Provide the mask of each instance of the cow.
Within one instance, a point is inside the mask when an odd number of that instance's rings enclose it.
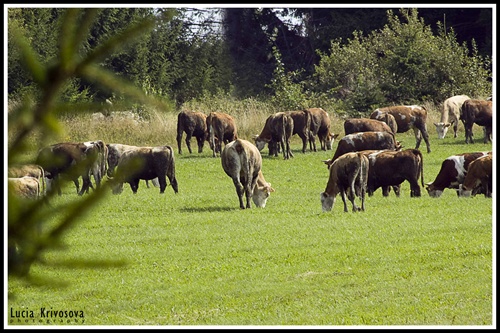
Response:
[[[128,182],[134,194],[138,193],[137,192],[140,179],[147,180],[151,180],[157,178],[160,185],[160,194],[163,194],[167,185],[166,178],[167,176],[175,193],[178,193],[178,185],[175,174],[175,162],[174,153],[172,147],[168,146],[150,147],[139,147],[135,149],[126,150],[119,159],[116,169],[114,184],[112,190],[113,194],[120,194],[123,190],[123,183]]]
[[[454,134],[454,138],[457,138],[458,123],[460,116],[460,111],[462,104],[467,100],[471,98],[466,95],[456,95],[445,100],[441,112],[441,117],[440,122],[434,123],[437,133],[439,139],[444,139],[450,126],[453,126]]]
[[[460,119],[463,123],[465,128],[465,143],[468,144],[470,139],[470,143],[474,143],[473,138],[473,133],[472,129],[474,124],[481,126],[483,126],[484,138],[484,143],[491,142],[492,128],[492,101],[480,100],[474,99],[470,99],[465,101],[462,105],[460,113]]]
[[[344,204],[344,212],[348,212],[346,196],[352,204],[352,212],[365,211],[365,195],[367,187],[369,164],[368,158],[363,154],[359,152],[351,152],[343,155],[334,161],[330,167],[330,172],[328,181],[325,190],[320,195],[323,213],[332,210],[337,194],[340,193]],[[355,202],[355,196],[361,198],[361,207],[358,207]]]
[[[397,133],[404,133],[412,129],[414,130],[416,141],[416,145],[415,149],[419,148],[422,138],[423,137],[427,147],[427,153],[431,152],[426,122],[427,120],[427,111],[423,106],[413,105],[405,106],[407,105],[399,105],[376,109],[370,116],[371,119],[379,119],[383,118],[385,113],[391,114],[395,119],[397,123]]]
[[[96,183],[96,187],[99,187],[104,176],[107,172],[107,167],[108,149],[105,143],[101,139],[96,141],[90,141],[82,143],[87,147],[87,154],[91,153],[93,154],[97,154],[97,158],[96,163],[92,163],[90,170],[90,174],[93,175],[94,179]],[[89,187],[93,187],[91,182]]]
[[[382,150],[386,149],[393,150],[401,150],[401,144],[397,141],[396,141],[393,133],[383,132],[359,132],[344,136],[339,142],[334,155],[331,159],[323,161],[328,167],[338,158],[345,153],[366,150]]]
[[[290,148],[290,139],[292,135],[294,125],[292,117],[285,112],[277,112],[277,113],[270,115],[266,120],[264,127],[259,135],[254,136],[255,144],[260,152],[263,149],[266,143],[269,143],[270,155],[278,156],[278,150],[276,145],[280,146],[283,153],[284,160],[294,156]]]
[[[98,162],[98,150],[92,145],[87,145],[83,143],[73,142],[63,142],[42,148],[38,153],[36,164],[40,165],[45,171],[50,179],[55,183],[59,195],[61,195],[60,180],[63,178],[72,180],[75,184],[78,195],[83,195],[92,185],[90,178],[91,170]],[[83,182],[80,190],[78,178],[82,176]]]
[[[478,158],[470,163],[468,169],[467,173],[462,184],[459,185],[459,191],[458,189],[459,196],[470,197],[471,195],[475,195],[480,192],[484,194],[486,198],[492,196],[492,155],[487,155],[482,157]]]
[[[287,111],[286,113],[292,118],[293,122],[293,130],[292,135],[296,134],[301,138],[302,142],[302,152],[305,153],[307,148],[307,144],[309,141],[309,136],[311,124],[311,113],[307,110],[297,110],[295,111]],[[312,151],[312,146],[311,149]]]
[[[419,149],[407,149],[400,151],[383,150],[375,151],[361,151],[368,157],[369,163],[369,171],[367,187],[367,192],[370,197],[380,186],[383,191],[383,196],[388,196],[390,186],[392,186],[398,198],[400,185],[405,180],[410,183],[410,197],[421,197],[421,189],[419,185],[419,177],[421,182],[422,187],[424,187],[423,162],[423,156]]]
[[[24,176],[19,178],[9,177],[8,180],[8,187],[9,193],[19,198],[26,199],[33,199],[35,200],[41,197],[40,187],[40,183],[38,178],[29,176]]]
[[[489,152],[472,152],[470,153],[464,153],[450,156],[443,161],[439,172],[434,181],[426,184],[426,189],[430,197],[440,197],[443,192],[446,188],[457,190],[457,195],[459,195],[458,189],[460,184],[462,184],[465,178],[470,163],[476,159],[493,153]]]
[[[235,121],[233,117],[227,114],[220,112],[212,112],[207,116],[206,120],[208,135],[210,146],[213,152],[213,157],[217,157],[217,153],[221,153],[222,141],[226,145],[230,142],[237,139],[237,127]]]
[[[271,192],[275,191],[271,186],[264,178],[262,171],[262,158],[260,152],[253,144],[246,140],[238,139],[228,144],[227,144],[221,154],[221,160],[222,166],[225,172],[233,181],[238,196],[241,209],[251,208],[250,196],[257,207],[264,208]],[[246,198],[246,206],[243,200],[244,194]]]
[[[40,165],[34,164],[24,164],[20,165],[12,165],[8,167],[8,178],[19,178],[27,176],[36,178],[38,181],[40,186],[39,191],[40,195],[44,195],[46,191],[46,178],[45,171]]]
[[[185,132],[186,134],[185,142],[189,152],[191,155],[192,151],[190,141],[193,136],[195,137],[198,145],[198,153],[203,153],[204,142],[208,140],[208,136],[206,120],[207,116],[203,112],[189,111],[183,111],[178,114],[177,121],[177,135],[176,139],[178,147],[179,154],[182,154],[182,150],[181,146],[183,133]]]
[[[305,109],[311,114],[311,130],[309,135],[310,149],[316,152],[315,136],[317,136],[320,142],[320,146],[323,151],[331,150],[335,139],[340,135],[338,134],[333,134],[330,130],[331,125],[330,118],[327,112],[321,108],[309,108]]]
[[[121,144],[111,143],[113,144],[106,144],[107,149],[108,153],[107,160],[107,173],[108,177],[112,178],[114,176],[114,172],[120,158],[123,153],[128,150],[140,148],[138,146]],[[152,182],[155,187],[159,187],[158,178],[153,178]],[[146,184],[147,188],[150,188],[149,184],[149,180],[146,180]]]
[[[365,132],[369,131],[376,132],[386,132],[393,133],[392,129],[384,122],[376,119],[362,118],[349,118],[344,121],[344,127],[345,135],[351,134],[359,132]]]

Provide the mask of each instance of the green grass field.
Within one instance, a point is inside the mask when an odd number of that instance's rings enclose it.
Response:
[[[328,170],[321,161],[332,157],[334,151],[301,154],[299,139],[293,138],[294,159],[287,160],[267,156],[267,147],[263,152],[263,174],[275,189],[264,209],[240,210],[234,184],[223,172],[219,158],[212,158],[207,144],[202,154],[189,154],[183,145],[184,155],[175,154],[179,193],[175,194],[170,186],[161,196],[158,188],[147,188],[142,181],[135,196],[126,183],[122,195],[109,195],[84,215],[79,223],[63,237],[65,247],[44,254],[45,265],[34,265],[31,270],[39,285],[30,285],[9,277],[8,291],[14,296],[8,300],[6,321],[12,325],[222,325],[493,325],[492,235],[493,201],[481,195],[471,198],[458,198],[454,190],[447,189],[440,198],[430,198],[424,188],[420,198],[410,198],[408,182],[403,183],[400,197],[383,197],[380,189],[366,199],[366,212],[344,213],[340,195],[331,212],[321,212],[320,195],[328,181]],[[482,143],[482,132],[475,131],[476,144],[464,145],[463,133],[455,140],[449,132],[445,140],[437,140],[434,129],[430,128],[432,153],[427,154],[423,145],[425,183],[433,181],[444,159],[456,153],[491,150],[493,145]],[[48,310],[83,312],[84,318],[42,318],[41,308]],[[53,205],[62,205],[79,199],[73,184],[69,182],[62,196],[54,199]],[[407,148],[414,148],[413,134],[397,134]],[[69,268],[76,261],[95,262],[95,267]],[[11,318],[12,313],[33,311],[34,318]],[[108,268],[98,264],[112,262]]]

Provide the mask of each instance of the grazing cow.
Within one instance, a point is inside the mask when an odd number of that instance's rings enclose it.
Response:
[[[94,145],[89,146],[83,143],[64,142],[42,148],[39,152],[37,157],[36,164],[40,165],[45,170],[48,177],[55,183],[58,190],[58,195],[62,194],[59,182],[61,178],[73,180],[75,184],[78,195],[83,195],[91,186],[90,174],[93,167],[98,164],[98,152]],[[81,176],[83,180],[82,188],[80,190],[78,180]]]
[[[445,188],[457,189],[457,195],[459,195],[458,189],[460,184],[462,184],[465,178],[470,163],[476,159],[492,153],[490,152],[474,152],[470,153],[464,153],[450,156],[443,161],[439,172],[434,181],[426,184],[426,189],[430,197],[440,197]]]
[[[34,177],[28,176],[24,176],[19,178],[14,178],[8,177],[8,188],[9,192],[18,197],[24,199],[37,199],[41,197],[40,188],[40,184],[39,179]]]
[[[225,172],[233,181],[238,196],[241,209],[251,208],[250,197],[252,197],[253,202],[257,207],[264,208],[270,193],[274,191],[270,183],[266,182],[262,173],[262,158],[258,149],[247,140],[238,139],[228,144],[227,144],[221,154],[221,160],[222,166]],[[246,207],[243,200],[243,194],[246,198]]]
[[[230,142],[237,139],[237,129],[236,124],[232,116],[221,112],[212,112],[207,116],[206,121],[210,147],[213,151],[213,157],[216,157],[221,151],[222,141],[226,145]]]
[[[384,112],[393,115],[397,123],[397,133],[404,133],[412,129],[414,130],[416,141],[416,145],[415,149],[418,149],[420,145],[422,137],[423,137],[427,147],[427,153],[431,152],[426,123],[427,117],[427,112],[424,107],[415,105],[406,106],[403,105],[399,106],[393,106],[376,109],[369,117],[373,119],[379,119],[384,117]]]
[[[254,136],[255,144],[260,152],[263,149],[266,143],[269,143],[270,155],[278,156],[278,151],[276,145],[280,145],[284,159],[288,159],[294,156],[290,148],[290,139],[292,135],[294,125],[292,117],[285,112],[279,112],[269,116],[266,120],[264,127],[259,135]]]
[[[369,162],[367,157],[363,154],[359,152],[351,152],[343,155],[334,161],[330,167],[330,174],[325,191],[320,194],[321,199],[322,209],[324,212],[332,210],[337,194],[340,193],[344,204],[344,212],[348,212],[346,196],[352,204],[352,208],[353,212],[365,210],[365,195],[367,187],[369,168]],[[358,207],[355,203],[355,196],[361,197],[361,207]]]
[[[446,135],[449,128],[453,125],[454,134],[454,138],[457,138],[458,123],[460,116],[460,111],[461,107],[465,100],[471,99],[466,95],[458,95],[449,98],[445,100],[443,104],[443,108],[441,112],[441,117],[440,122],[434,123],[439,139],[444,139]]]
[[[8,167],[8,178],[19,178],[27,176],[36,178],[38,181],[40,186],[39,191],[40,195],[44,195],[46,191],[46,182],[45,177],[46,177],[44,169],[40,165],[34,164],[26,164],[22,165],[12,165]]]
[[[410,183],[410,197],[421,197],[421,189],[418,183],[419,177],[423,188],[424,186],[423,163],[423,158],[420,150],[414,149],[407,149],[402,151],[378,150],[380,151],[363,151],[362,153],[366,154],[370,162],[367,189],[368,194],[371,196],[377,189],[381,187],[383,191],[383,196],[388,196],[391,185],[394,189],[399,198],[399,188],[401,183],[406,180]]]
[[[138,193],[137,192],[140,179],[147,180],[151,180],[157,178],[160,185],[160,194],[163,194],[167,186],[166,179],[167,176],[175,193],[178,193],[178,184],[175,175],[175,166],[174,153],[172,147],[168,146],[160,146],[158,147],[139,147],[135,149],[126,150],[120,158],[117,165],[115,178],[118,178],[113,188],[113,194],[120,194],[123,190],[123,182],[129,183],[134,194]]]
[[[464,124],[465,130],[465,143],[473,143],[473,132],[472,130],[474,123],[480,126],[483,126],[484,138],[484,143],[491,142],[492,128],[492,101],[478,100],[474,99],[470,99],[465,101],[462,105],[460,118]]]
[[[203,112],[189,111],[183,111],[178,114],[177,127],[177,136],[176,138],[177,142],[179,155],[183,153],[181,147],[183,133],[185,132],[186,136],[185,141],[190,154],[192,153],[190,142],[193,135],[196,138],[198,146],[198,153],[202,153],[205,140],[207,140],[208,136],[206,120],[207,116]]]
[[[487,197],[492,197],[492,155],[487,155],[482,157],[478,158],[470,163],[468,170],[463,182],[459,187],[459,196],[463,196],[468,197],[472,195],[474,196],[478,193],[483,193]]]
[[[302,142],[302,152],[304,153],[306,152],[307,144],[309,140],[309,135],[311,124],[311,113],[307,110],[300,110],[296,111],[291,111],[285,112],[293,119],[293,130],[292,135],[297,134],[301,138]]]
[[[317,135],[320,142],[321,149],[325,151],[327,150],[331,150],[334,141],[340,134],[334,134],[330,132],[331,123],[330,118],[327,112],[321,108],[310,108],[306,109],[311,115],[311,132],[309,135],[310,149],[316,152],[315,136]]]
[[[362,118],[350,118],[345,120],[344,127],[345,135],[351,134],[359,132],[366,132],[370,131],[375,132],[386,132],[393,133],[391,128],[384,122],[376,119]]]
[[[338,158],[345,153],[366,150],[381,150],[385,149],[394,150],[400,150],[401,146],[399,142],[395,140],[394,134],[386,132],[359,132],[344,136],[339,142],[334,156],[330,160],[323,161],[328,167]]]
[[[107,165],[108,163],[107,173],[108,177],[112,178],[114,176],[114,172],[120,158],[123,153],[128,150],[140,148],[137,146],[121,144],[106,144],[107,149],[108,153],[107,158]],[[152,182],[155,187],[159,187],[158,178],[153,178]],[[146,184],[147,188],[150,188],[149,184],[149,180],[146,180]]]

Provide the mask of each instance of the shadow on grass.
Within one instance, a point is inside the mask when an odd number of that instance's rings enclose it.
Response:
[[[237,211],[242,210],[238,207],[233,207],[235,206],[227,207],[214,206],[210,207],[185,207],[180,209],[181,212],[195,213],[204,212],[222,212],[233,211]]]

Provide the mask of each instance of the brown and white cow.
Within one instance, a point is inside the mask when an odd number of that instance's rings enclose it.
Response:
[[[293,130],[292,135],[296,134],[301,138],[302,142],[302,152],[305,153],[307,148],[307,144],[309,141],[309,136],[311,124],[311,113],[307,110],[298,110],[294,111],[289,111],[285,112],[293,119]]]
[[[177,135],[176,139],[178,147],[179,154],[182,154],[182,149],[181,147],[183,134],[185,131],[186,135],[185,141],[189,152],[191,155],[192,151],[190,141],[193,136],[196,138],[198,146],[198,153],[202,153],[205,140],[208,140],[208,134],[206,120],[207,117],[204,113],[195,111],[183,111],[178,114],[177,123]]]
[[[391,128],[384,122],[376,119],[362,118],[349,118],[344,121],[344,127],[345,135],[351,134],[359,132],[365,132],[369,131],[376,132],[386,132],[393,133]]]
[[[120,194],[123,190],[123,183],[128,182],[134,194],[138,193],[137,192],[140,179],[147,180],[151,180],[157,178],[160,185],[160,194],[163,194],[167,185],[166,178],[167,176],[175,193],[178,193],[178,185],[175,174],[175,162],[174,153],[172,147],[168,146],[150,147],[139,147],[135,149],[126,150],[119,159],[116,170],[113,188],[113,194]]]
[[[38,181],[40,186],[39,191],[40,195],[44,195],[46,191],[46,181],[45,177],[46,177],[44,169],[40,165],[34,164],[23,164],[19,165],[12,165],[8,167],[8,178],[21,178],[26,176],[36,178]]]
[[[268,142],[270,155],[278,156],[277,144],[281,147],[284,159],[288,159],[294,156],[290,147],[290,139],[292,135],[294,123],[292,118],[287,112],[278,112],[271,115],[267,118],[264,126],[260,134],[254,137],[255,144],[260,152]]]
[[[340,135],[338,134],[334,134],[330,131],[331,123],[330,118],[327,112],[321,108],[309,108],[305,110],[307,110],[311,115],[311,132],[309,136],[310,144],[310,150],[316,151],[315,135],[316,137],[317,135],[320,142],[321,149],[325,151],[327,150],[331,150],[335,139]]]
[[[464,124],[465,130],[465,143],[474,143],[473,138],[473,125],[476,124],[483,127],[484,139],[484,143],[491,142],[492,128],[492,101],[481,100],[473,99],[469,99],[462,104],[460,118]]]
[[[365,151],[361,152],[367,156],[370,162],[367,189],[368,194],[371,196],[378,188],[382,188],[383,192],[383,196],[388,196],[390,187],[393,187],[397,196],[399,197],[399,192],[400,184],[407,180],[410,184],[410,197],[421,197],[421,189],[419,185],[419,177],[423,188],[424,184],[423,165],[423,157],[419,149],[408,149],[400,151],[387,150],[371,151]]]
[[[235,121],[233,117],[225,113],[219,112],[212,112],[207,116],[206,121],[208,134],[210,146],[213,152],[213,157],[217,157],[217,153],[220,153],[222,149],[222,141],[226,145],[230,142],[237,139],[237,127]]]
[[[457,190],[457,195],[459,195],[458,189],[460,184],[462,184],[465,178],[470,163],[476,159],[492,153],[490,152],[474,152],[470,153],[464,153],[450,156],[443,161],[439,172],[434,181],[426,184],[426,189],[430,197],[440,197],[446,188]]]
[[[41,196],[39,179],[34,177],[28,176],[17,178],[8,177],[8,189],[9,193],[19,198],[26,199],[33,199],[35,200],[40,198]]]
[[[370,116],[370,118],[375,119],[383,118],[385,113],[391,114],[395,119],[397,123],[397,133],[404,133],[412,129],[414,130],[416,141],[416,145],[415,149],[419,148],[423,136],[423,138],[427,147],[427,153],[431,152],[426,122],[427,120],[427,111],[423,106],[413,105],[405,106],[407,105],[400,105],[398,106],[393,106],[376,109]]]
[[[59,196],[61,193],[60,182],[62,178],[72,180],[75,184],[78,195],[82,195],[90,188],[92,184],[90,179],[91,169],[98,165],[98,150],[93,148],[93,145],[90,146],[83,143],[69,142],[64,142],[42,148],[39,152],[37,157],[36,164],[40,165],[46,172],[49,176],[47,178],[51,179],[57,188]],[[79,188],[79,177],[82,177],[83,181],[82,188]]]
[[[241,209],[251,208],[250,197],[257,207],[264,208],[271,192],[275,192],[271,184],[266,181],[262,173],[262,158],[258,149],[250,142],[242,139],[238,139],[227,144],[221,154],[221,160],[222,166],[225,172],[233,181],[238,196]],[[246,206],[243,200],[244,194],[246,198]]]
[[[329,167],[337,158],[346,153],[367,150],[382,150],[386,149],[393,150],[400,150],[401,146],[399,142],[395,140],[394,134],[386,132],[359,132],[344,136],[339,142],[334,155],[330,160],[322,161]]]
[[[460,116],[460,111],[462,104],[467,100],[471,98],[466,95],[456,95],[445,100],[443,104],[443,108],[441,112],[441,117],[440,122],[434,123],[438,135],[438,139],[444,139],[446,135],[449,128],[453,125],[454,134],[454,138],[457,138],[458,123]]]
[[[108,165],[107,170],[107,174],[111,179],[114,175],[115,169],[118,164],[120,158],[125,151],[139,148],[138,146],[122,144],[113,143],[111,144],[106,144],[107,149],[108,153],[107,162]],[[158,180],[158,178],[153,178],[152,182],[155,187],[160,187]],[[149,184],[149,180],[145,180],[147,188],[150,188]]]
[[[351,152],[343,155],[334,161],[330,167],[330,172],[328,181],[324,192],[320,193],[320,196],[323,212],[331,211],[335,202],[337,194],[340,193],[344,204],[344,212],[348,212],[346,196],[352,204],[352,208],[353,212],[365,210],[365,195],[367,187],[369,168],[369,162],[367,157],[363,154],[359,152]],[[355,196],[361,198],[361,207],[358,207],[355,202]]]
[[[460,196],[468,197],[476,195],[478,193],[483,193],[487,197],[492,197],[492,155],[487,155],[482,157],[478,158],[470,163],[468,170],[463,182],[459,187],[458,192]]]

